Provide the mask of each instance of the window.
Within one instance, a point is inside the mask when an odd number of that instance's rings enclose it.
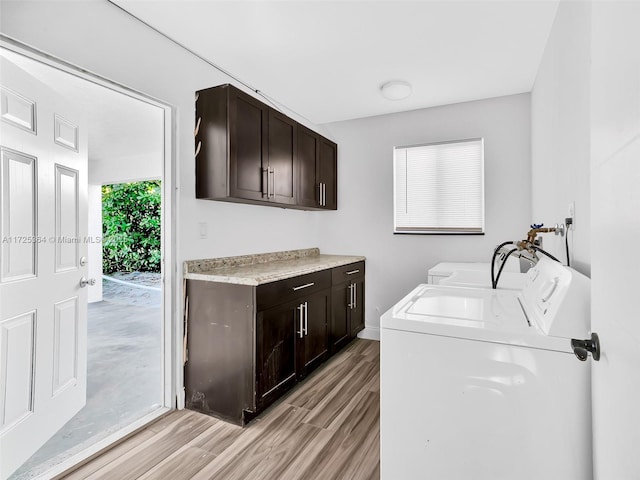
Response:
[[[484,234],[484,150],[483,139],[464,140],[394,148],[394,233],[443,234]]]

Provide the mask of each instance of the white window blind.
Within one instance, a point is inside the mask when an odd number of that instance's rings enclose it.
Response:
[[[394,148],[394,187],[395,215],[394,232],[399,233],[452,233],[475,234],[484,233],[484,190],[483,139],[464,140]]]

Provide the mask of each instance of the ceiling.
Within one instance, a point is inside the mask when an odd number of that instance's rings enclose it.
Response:
[[[136,17],[298,114],[316,124],[493,97],[531,91],[558,5],[558,0],[446,1],[214,1],[168,0],[160,1],[110,0]],[[380,85],[391,80],[404,80],[412,83],[413,93],[408,99],[393,101],[384,99],[379,92]]]

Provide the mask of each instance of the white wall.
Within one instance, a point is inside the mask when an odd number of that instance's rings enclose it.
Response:
[[[310,247],[316,244],[317,230],[316,213],[257,206],[228,204],[195,199],[195,174],[193,130],[195,113],[194,91],[223,83],[234,83],[229,78],[153,31],[147,28],[115,6],[104,1],[79,2],[75,1],[34,1],[30,2],[3,2],[0,26],[2,33],[88,70],[157,98],[175,107],[175,139],[178,196],[177,219],[178,264],[187,259],[202,258]],[[209,239],[199,239],[199,222],[208,222]]]
[[[560,2],[554,24],[537,75],[531,95],[532,125],[532,210],[531,223],[543,223],[547,226],[564,222],[569,213],[569,202],[575,202],[575,215],[574,230],[568,235],[573,267],[586,275],[590,274],[590,156],[590,36],[591,4],[587,2]],[[544,248],[566,263],[564,238],[550,234],[543,234]]]
[[[593,362],[594,454],[594,471],[596,480],[619,479],[640,479],[640,408],[640,359],[638,355],[640,340],[640,320],[638,314],[638,295],[640,291],[640,258],[634,251],[640,240],[640,27],[640,2],[594,2],[592,17],[591,106],[592,264],[592,329],[599,334],[603,353],[600,362]]]
[[[517,95],[328,124],[323,125],[339,144],[338,175],[338,211],[322,213],[320,249],[328,252],[360,254],[367,256],[366,301],[365,305],[367,328],[379,328],[379,316],[419,283],[426,283],[428,269],[440,261],[470,261],[489,262],[495,246],[502,241],[524,238],[530,222],[531,203],[530,162],[530,95]],[[485,137],[485,196],[486,234],[482,236],[393,234],[393,187],[392,148],[396,146],[477,137]]]

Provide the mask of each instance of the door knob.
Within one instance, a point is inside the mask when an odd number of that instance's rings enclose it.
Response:
[[[87,286],[87,285],[94,286],[96,282],[96,281],[94,278],[88,279],[84,277],[82,277],[80,281],[80,287],[83,288]]]
[[[591,352],[594,361],[599,361],[600,357],[600,345],[599,338],[597,333],[592,333],[590,339],[583,340],[571,339],[571,345],[572,349],[577,358],[581,361],[586,361],[588,356],[588,352]]]

